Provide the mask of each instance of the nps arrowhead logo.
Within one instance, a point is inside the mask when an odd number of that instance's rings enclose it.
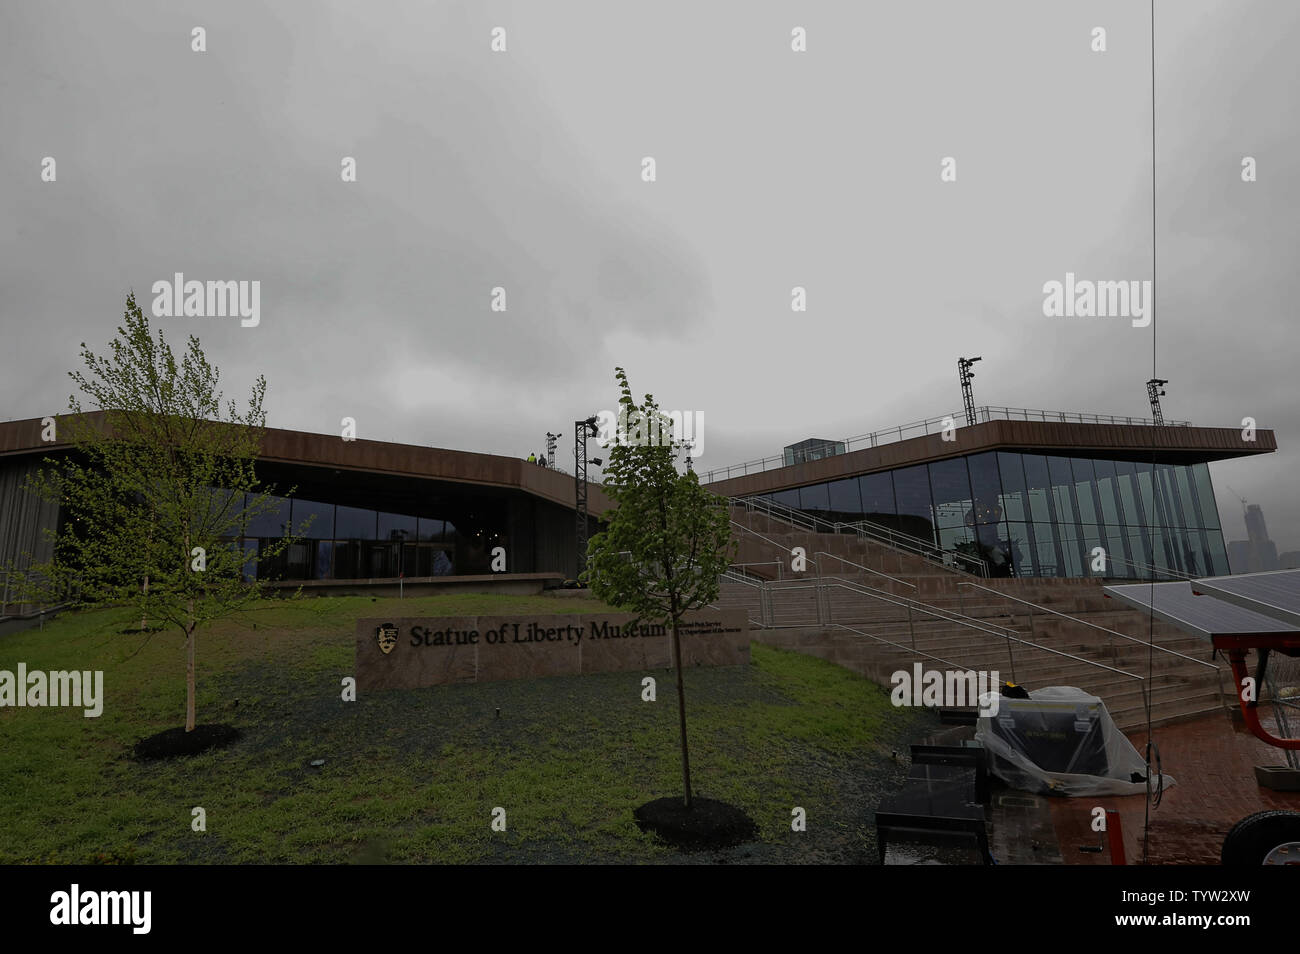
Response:
[[[398,628],[390,623],[385,623],[376,628],[376,636],[379,647],[385,655],[390,654],[397,645],[398,637]]]

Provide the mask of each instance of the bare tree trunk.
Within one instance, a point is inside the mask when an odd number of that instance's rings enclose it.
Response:
[[[192,732],[195,727],[195,697],[196,693],[195,670],[196,646],[196,625],[194,619],[194,602],[192,598],[189,603],[189,630],[187,636],[187,691],[186,732]]]
[[[688,810],[692,807],[692,792],[690,775],[686,720],[685,699],[682,669],[682,661],[678,623],[678,619],[674,616],[672,626],[673,645],[677,687],[683,780],[685,797],[683,802]]]
[[[142,591],[146,598],[148,593],[149,579],[148,574],[144,578]],[[141,630],[144,631],[147,629],[147,617],[142,613]]]

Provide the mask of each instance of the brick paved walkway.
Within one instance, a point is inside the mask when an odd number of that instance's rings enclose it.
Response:
[[[1277,792],[1258,786],[1252,770],[1255,765],[1284,765],[1285,753],[1258,740],[1239,724],[1232,724],[1222,715],[1156,729],[1152,732],[1162,758],[1164,771],[1175,779],[1177,785],[1165,791],[1161,804],[1150,811],[1149,864],[1218,864],[1224,835],[1239,819],[1254,812],[1278,809],[1300,811],[1300,793]],[[1117,809],[1121,814],[1128,863],[1141,864],[1143,819],[1146,803],[1144,795],[1119,798],[1049,798],[1062,858],[1066,864],[1110,864],[1109,853],[1093,854],[1078,851],[1080,845],[1096,845],[1100,836],[1090,828],[1092,806]],[[1145,730],[1129,734],[1130,741],[1142,753],[1146,741]],[[1262,720],[1273,731],[1277,731],[1268,720]]]

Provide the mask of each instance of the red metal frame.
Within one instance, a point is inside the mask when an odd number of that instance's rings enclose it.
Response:
[[[1249,649],[1266,649],[1289,656],[1300,656],[1300,633],[1276,634],[1218,635],[1213,637],[1213,645],[1227,654],[1233,674],[1237,696],[1246,725],[1256,737],[1273,746],[1286,750],[1300,750],[1300,739],[1285,739],[1274,736],[1264,729],[1259,720],[1256,700],[1247,701],[1242,698],[1241,689],[1244,680],[1250,676],[1246,663],[1246,654]]]
[[[1106,809],[1106,828],[1112,865],[1127,865],[1122,833],[1122,829],[1120,813],[1113,809]]]

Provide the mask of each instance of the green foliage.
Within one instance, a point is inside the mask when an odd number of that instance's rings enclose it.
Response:
[[[588,543],[588,570],[583,575],[598,600],[629,609],[635,617],[627,626],[636,627],[644,620],[670,626],[677,687],[684,802],[688,810],[692,802],[679,625],[684,613],[713,603],[719,596],[719,578],[734,559],[727,502],[701,487],[689,466],[683,474],[677,471],[677,453],[686,451],[685,444],[674,437],[671,418],[661,413],[651,394],[646,394],[642,406],[635,405],[624,369],[615,368],[621,390],[619,423],[608,451],[604,489],[616,505],[607,528]]]
[[[28,489],[61,506],[63,520],[53,536],[53,559],[20,576],[20,590],[30,602],[66,602],[79,606],[113,603],[133,605],[142,617],[175,626],[189,639],[201,624],[224,617],[261,596],[265,580],[245,580],[246,556],[234,541],[250,519],[275,507],[270,488],[261,488],[254,467],[265,423],[265,380],[259,376],[243,413],[232,400],[224,409],[218,370],[210,365],[193,335],[179,363],[160,329],[155,342],[148,320],[131,294],[109,356],[97,356],[81,343],[85,371],[69,372],[92,407],[84,409],[77,395],[69,399],[70,416],[59,420],[59,439],[75,448],[73,453],[47,461]],[[287,535],[261,550],[262,559],[273,559],[294,541]]]
[[[693,471],[678,472],[676,457],[687,449],[673,434],[671,422],[648,393],[640,408],[634,403],[624,369],[615,369],[621,389],[619,425],[608,451],[604,489],[616,505],[606,528],[589,541],[587,581],[598,600],[628,609],[641,620],[675,626],[684,613],[717,601],[720,576],[734,559],[728,512],[723,500],[702,487]]]

